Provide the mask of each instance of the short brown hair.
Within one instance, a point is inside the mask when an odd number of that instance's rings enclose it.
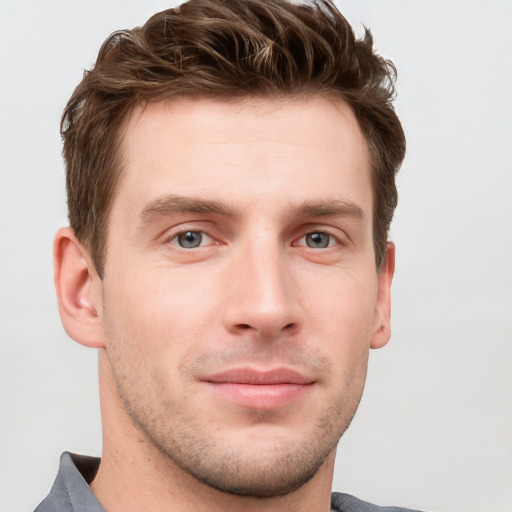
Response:
[[[396,72],[394,65],[374,52],[371,33],[366,29],[362,39],[357,40],[350,25],[330,0],[318,0],[300,4],[285,0],[190,0],[181,6],[155,14],[142,27],[113,33],[103,45],[94,68],[87,72],[70,99],[63,114],[61,125],[63,139],[70,226],[91,253],[97,271],[102,277],[107,238],[108,216],[121,172],[120,131],[123,122],[136,105],[186,96],[212,97],[222,99],[250,97],[303,96],[325,94],[340,98],[350,105],[367,139],[373,171],[374,204],[373,233],[376,263],[379,268],[385,252],[389,227],[397,201],[395,176],[405,155],[405,136],[392,105]]]

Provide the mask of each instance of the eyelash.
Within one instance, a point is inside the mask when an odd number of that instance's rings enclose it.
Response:
[[[183,230],[173,235],[167,242],[173,245],[177,245],[181,249],[188,251],[204,246],[203,241],[205,237],[209,240],[214,242],[213,244],[211,242],[206,245],[214,245],[218,244],[218,242],[215,242],[214,239],[203,230],[195,229],[190,229],[188,230]],[[199,240],[199,245],[195,246],[188,247],[181,245],[180,241],[180,237],[184,237],[190,234],[200,235]],[[193,244],[193,240],[189,243]]]
[[[212,245],[220,245],[217,241],[204,230],[196,229],[191,229],[178,232],[168,239],[168,243],[177,246],[181,250],[190,251],[202,247]],[[303,234],[302,236],[292,243],[292,246],[300,246],[315,250],[328,249],[342,244],[338,237],[327,231],[323,230],[312,230]],[[322,237],[328,237],[328,240],[322,240],[328,244],[323,247],[313,247],[308,245],[307,237],[312,237],[319,234]],[[190,246],[182,245],[183,243],[187,243],[187,240],[183,240],[183,236],[192,235],[199,235],[198,245],[194,245],[195,240],[189,240]],[[206,237],[208,243],[203,243]]]
[[[306,247],[314,250],[327,249],[333,247],[337,245],[341,245],[339,238],[329,232],[322,230],[312,230],[302,235],[294,245],[298,245]],[[311,237],[317,235],[328,237],[327,245],[324,247],[312,247],[307,244],[307,237]],[[299,242],[304,239],[306,241],[302,244]]]

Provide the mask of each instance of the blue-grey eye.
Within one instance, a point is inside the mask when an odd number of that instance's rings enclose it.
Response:
[[[180,246],[187,249],[196,248],[200,246],[203,239],[203,233],[200,231],[186,231],[188,232],[180,233],[177,237],[177,241]]]
[[[331,241],[331,237],[329,234],[320,232],[313,232],[305,235],[305,241],[307,246],[311,248],[318,248],[320,249],[329,247]]]

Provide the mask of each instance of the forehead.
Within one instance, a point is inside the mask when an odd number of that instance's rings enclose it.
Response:
[[[370,162],[366,140],[350,107],[340,100],[313,97],[305,99],[254,99],[232,102],[204,98],[182,99],[145,105],[134,110],[124,126],[122,144],[124,166],[123,177],[118,195],[123,195],[134,204],[153,199],[160,194],[205,195],[212,199],[263,197],[280,197],[285,193],[290,201],[307,201],[315,195],[340,194],[351,200],[366,202],[371,193]]]

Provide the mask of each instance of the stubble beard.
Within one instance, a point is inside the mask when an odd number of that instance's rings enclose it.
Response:
[[[139,391],[148,387],[140,386],[135,374],[127,370],[122,362],[109,356],[117,390],[130,421],[143,435],[149,446],[154,448],[173,465],[206,486],[231,495],[259,498],[265,498],[286,495],[300,488],[314,477],[331,452],[335,450],[342,435],[348,427],[355,413],[361,397],[366,373],[366,364],[363,370],[361,386],[348,381],[313,428],[309,437],[298,442],[285,438],[275,439],[253,449],[247,442],[237,445],[224,438],[216,439],[208,428],[208,419],[202,422],[168,400],[164,400],[154,391],[151,396],[142,396]],[[253,424],[268,423],[272,418],[272,411],[254,411]],[[162,388],[154,385],[153,390]]]
[[[259,498],[265,498],[286,495],[300,488],[314,477],[331,452],[335,450],[340,438],[350,423],[355,413],[355,407],[349,418],[341,416],[337,407],[316,425],[314,432],[309,439],[299,443],[280,441],[268,447],[251,449],[250,445],[234,446],[228,442],[220,443],[206,432],[191,418],[178,428],[167,427],[159,418],[150,418],[129,402],[123,400],[131,421],[142,433],[150,445],[154,447],[177,467],[203,484],[218,491],[232,495]],[[263,413],[260,422],[265,422]],[[335,418],[343,418],[341,422]]]

